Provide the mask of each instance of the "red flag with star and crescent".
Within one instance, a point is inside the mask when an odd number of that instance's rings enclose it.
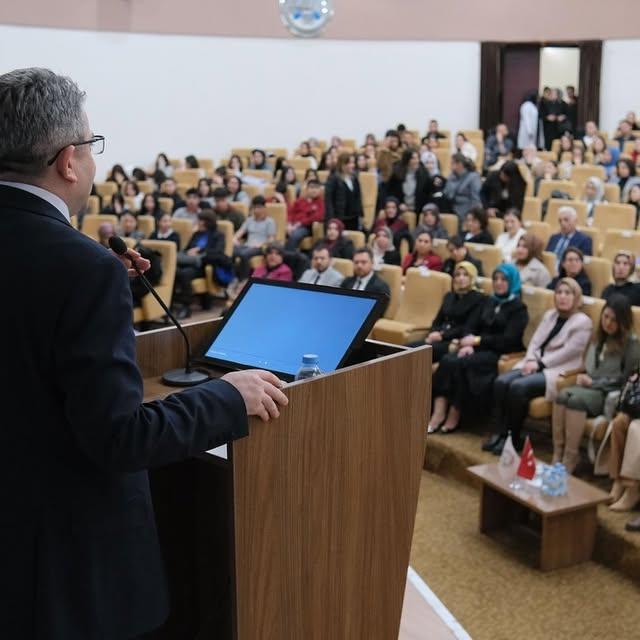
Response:
[[[531,480],[535,476],[536,464],[533,449],[529,437],[527,436],[521,458],[519,468],[518,466],[517,475],[523,478]]]

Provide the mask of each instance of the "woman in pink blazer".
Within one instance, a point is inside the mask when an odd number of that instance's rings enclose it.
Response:
[[[543,395],[547,401],[553,402],[557,394],[557,379],[562,372],[583,366],[584,353],[592,332],[592,322],[588,316],[579,311],[582,301],[582,291],[577,282],[570,278],[561,278],[556,285],[554,297],[555,308],[546,312],[530,341],[525,357],[515,365],[513,370],[498,377],[494,383],[494,404],[497,416],[497,432],[483,445],[483,449],[499,455],[502,451],[508,432],[511,431],[514,443],[517,448],[521,447],[520,432],[528,411],[529,400]]]

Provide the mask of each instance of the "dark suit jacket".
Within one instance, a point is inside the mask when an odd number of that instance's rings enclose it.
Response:
[[[246,408],[239,392],[225,381],[212,381],[157,402],[143,404],[142,380],[135,359],[131,293],[125,267],[108,251],[70,226],[61,213],[44,200],[18,189],[0,186],[0,233],[7,241],[0,255],[0,299],[4,300],[0,323],[0,347],[4,363],[0,370],[0,505],[0,636],[24,640],[124,640],[159,626],[168,614],[168,602],[146,468],[175,462],[247,434]]]
[[[579,231],[576,231],[568,246],[574,247],[580,250],[585,255],[592,255],[592,239],[587,235]],[[546,250],[554,253],[556,246],[562,237],[560,233],[557,233],[552,235],[548,242]]]
[[[353,190],[349,189],[347,185],[341,177],[334,172],[329,177],[325,186],[325,219],[328,221],[333,218],[340,219],[345,225],[346,229],[353,230],[359,230],[359,219],[363,214],[360,185],[356,176],[352,177]]]
[[[382,293],[387,296],[387,300],[384,304],[381,316],[384,314],[389,303],[390,295],[390,289],[388,285],[384,280],[374,273],[365,288],[365,292]],[[340,287],[347,289],[352,289],[357,279],[355,276],[346,278],[342,283]]]

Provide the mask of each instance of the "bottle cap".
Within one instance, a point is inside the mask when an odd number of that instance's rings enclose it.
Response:
[[[308,364],[309,365],[318,364],[319,358],[317,355],[313,354],[305,354],[302,359],[302,363],[306,365]]]

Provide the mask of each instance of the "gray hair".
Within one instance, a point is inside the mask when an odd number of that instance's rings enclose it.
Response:
[[[574,221],[578,220],[578,215],[576,211],[573,207],[567,206],[563,206],[558,209],[557,215],[559,216],[562,214],[568,214],[570,218]]]
[[[60,149],[82,139],[84,133],[84,94],[70,78],[58,75],[48,69],[36,68],[14,70],[0,76],[0,174],[40,175],[46,168],[47,163]]]

